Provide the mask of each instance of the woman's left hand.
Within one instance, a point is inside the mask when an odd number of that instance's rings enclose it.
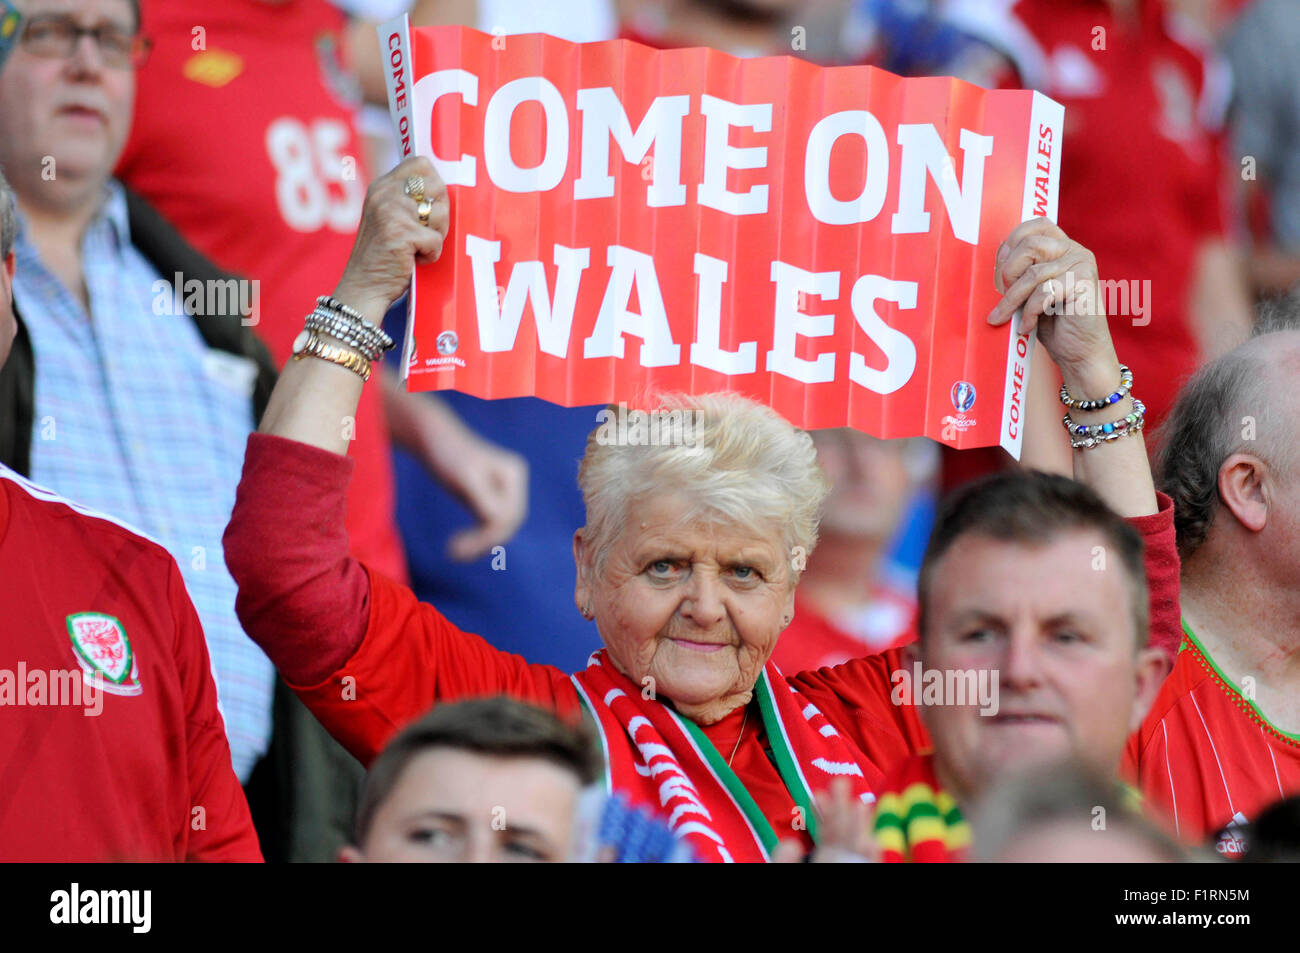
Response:
[[[1042,217],[1019,224],[998,249],[994,286],[1004,296],[989,316],[989,324],[1003,325],[1022,307],[1021,332],[1037,330],[1039,339],[1068,382],[1102,378],[1113,390],[1112,371],[1118,365],[1102,300],[1095,256],[1085,247],[1069,238],[1057,225]]]

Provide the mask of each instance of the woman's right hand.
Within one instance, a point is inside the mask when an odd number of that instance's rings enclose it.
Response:
[[[438,261],[449,226],[449,201],[446,187],[428,158],[416,156],[404,160],[391,171],[375,180],[368,189],[354,246],[344,272],[334,292],[334,298],[358,311],[369,321],[378,325],[389,307],[409,286],[413,265]],[[420,224],[417,200],[405,191],[408,179],[414,176],[423,177],[425,198],[432,206],[427,225]]]

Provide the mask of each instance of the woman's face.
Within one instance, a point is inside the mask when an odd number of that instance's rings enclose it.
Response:
[[[755,682],[793,613],[793,576],[790,557],[778,527],[688,523],[685,497],[671,494],[637,503],[628,508],[622,533],[613,544],[599,573],[594,568],[594,553],[580,530],[575,536],[575,558],[578,564],[578,608],[590,605],[610,655],[618,669],[648,692],[671,701],[679,712],[703,724],[713,723],[749,700]]]

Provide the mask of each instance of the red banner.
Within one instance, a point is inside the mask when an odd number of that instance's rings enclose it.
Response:
[[[411,390],[454,389],[489,399],[533,395],[567,406],[634,400],[648,391],[737,391],[762,401],[806,429],[848,425],[885,438],[924,435],[957,447],[1000,445],[1019,456],[1023,397],[1033,342],[1014,325],[990,329],[995,249],[1018,222],[1040,215],[1055,218],[1063,108],[1029,91],[989,91],[947,78],[903,79],[870,67],[820,68],[790,57],[742,59],[700,48],[660,51],[627,41],[574,44],[544,35],[495,36],[460,27],[409,30],[404,17],[379,29],[388,70],[390,105],[402,153],[429,156],[450,188],[451,222],[442,260],[415,270],[405,362]]]

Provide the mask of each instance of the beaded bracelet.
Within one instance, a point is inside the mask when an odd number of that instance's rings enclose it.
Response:
[[[1143,428],[1145,417],[1145,405],[1135,397],[1133,401],[1134,410],[1119,420],[1091,425],[1075,424],[1068,413],[1062,417],[1063,425],[1071,437],[1073,447],[1077,449],[1081,447],[1090,448],[1100,441],[1114,440],[1131,432]]]
[[[306,321],[306,328],[332,337],[360,351],[372,362],[381,359],[384,349],[383,344],[374,334],[319,308],[308,315]]]
[[[366,319],[356,310],[344,304],[331,296],[318,296],[317,305],[329,312],[333,312],[339,317],[352,323],[359,324],[360,328],[375,335],[382,344],[382,349],[386,351],[395,347],[395,342],[383,329],[373,324]]]
[[[1091,449],[1104,443],[1141,432],[1144,427],[1145,417],[1139,417],[1136,422],[1128,425],[1123,429],[1117,429],[1102,436],[1089,436],[1079,440],[1071,440],[1071,449]]]
[[[1068,408],[1083,411],[1089,411],[1098,410],[1119,401],[1131,391],[1133,380],[1132,371],[1126,365],[1120,365],[1121,378],[1119,388],[1114,392],[1105,398],[1093,400],[1079,400],[1072,397],[1068,392],[1066,385],[1062,383],[1059,396],[1062,404]]]

